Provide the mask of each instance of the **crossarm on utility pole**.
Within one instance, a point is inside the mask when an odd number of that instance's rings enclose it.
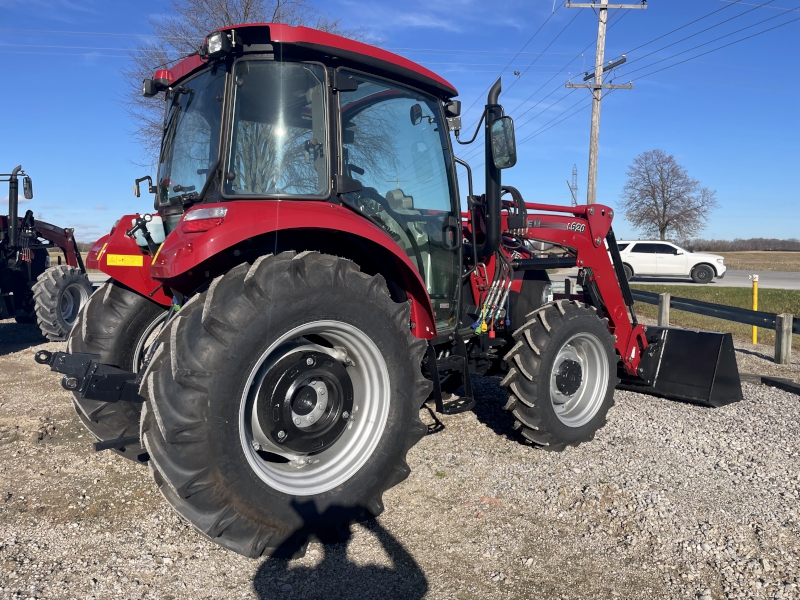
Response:
[[[601,85],[593,84],[577,84],[569,83],[565,85],[568,88],[577,88],[600,89],[634,89],[634,86],[631,84],[599,84]]]

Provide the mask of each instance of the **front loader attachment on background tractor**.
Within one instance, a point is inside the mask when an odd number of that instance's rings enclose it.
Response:
[[[622,373],[619,388],[714,407],[720,407],[743,399],[739,374],[731,334],[663,327],[649,326],[646,330],[648,345],[639,364],[640,378],[627,377]]]

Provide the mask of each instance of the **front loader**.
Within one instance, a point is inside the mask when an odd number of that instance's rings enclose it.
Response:
[[[601,205],[571,207],[526,203],[519,190],[501,183],[502,171],[517,162],[512,122],[499,103],[500,80],[491,88],[483,114],[486,190],[475,195],[469,165],[454,156],[451,131],[460,143],[460,106],[453,86],[429,70],[384,50],[311,29],[274,23],[223,28],[210,34],[199,52],[143,82],[144,95],[165,99],[165,123],[157,180],[140,179],[155,196],[155,214],[126,216],[91,249],[88,262],[113,278],[86,305],[64,353],[39,352],[36,359],[60,373],[99,449],[110,448],[134,460],[149,461],[157,485],[170,504],[210,540],[248,556],[296,554],[310,539],[339,540],[351,523],[381,514],[383,493],[409,476],[406,453],[426,432],[418,410],[428,400],[443,414],[469,410],[474,404],[470,375],[497,374],[507,391],[507,405],[522,438],[544,449],[559,450],[590,440],[605,421],[618,381],[642,391],[716,406],[742,398],[729,335],[648,328],[637,322],[612,230],[613,210]],[[554,297],[546,269],[578,265],[582,293]],[[456,164],[465,168],[469,187],[463,212]],[[716,355],[691,355],[701,345],[717,349]],[[692,362],[678,360],[683,350]]]
[[[33,180],[18,166],[10,174],[0,174],[9,183],[8,204],[8,215],[0,215],[0,319],[14,318],[18,323],[37,323],[43,335],[54,342],[67,339],[82,306],[87,302],[92,290],[72,229],[66,229],[35,219],[31,209],[19,218],[19,184],[22,180],[24,199],[33,199]],[[59,255],[57,265],[50,266],[49,249],[60,249],[65,261],[63,265]]]

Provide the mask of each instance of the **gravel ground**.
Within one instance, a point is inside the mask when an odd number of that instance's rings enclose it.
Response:
[[[0,598],[378,598],[384,599],[675,598],[800,598],[800,397],[773,388],[744,383],[745,401],[715,410],[619,391],[606,425],[591,442],[556,455],[522,444],[512,432],[497,378],[474,378],[479,400],[475,412],[437,418],[424,408],[423,416],[431,431],[410,453],[411,478],[385,495],[386,513],[376,521],[354,527],[348,544],[312,546],[304,559],[249,561],[206,541],[174,514],[158,493],[147,470],[108,452],[95,453],[56,377],[31,359],[36,349],[60,350],[63,344],[42,344],[34,329],[4,321],[0,329]],[[798,378],[800,363],[781,368],[768,361],[771,348],[746,346],[736,351],[741,370]]]

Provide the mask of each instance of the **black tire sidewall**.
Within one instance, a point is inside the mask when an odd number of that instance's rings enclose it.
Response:
[[[585,440],[604,424],[607,412],[611,405],[615,386],[611,385],[607,386],[604,398],[596,413],[592,419],[580,427],[571,427],[563,423],[558,417],[552,404],[550,394],[550,379],[554,363],[559,351],[570,337],[577,333],[588,333],[594,335],[605,349],[610,379],[615,376],[618,359],[606,326],[596,317],[585,312],[565,320],[563,326],[553,330],[550,342],[542,352],[540,375],[536,382],[538,388],[537,401],[539,412],[547,430],[568,444]]]
[[[624,263],[623,267],[626,279],[626,280],[630,281],[634,275],[632,268],[628,265]]]

